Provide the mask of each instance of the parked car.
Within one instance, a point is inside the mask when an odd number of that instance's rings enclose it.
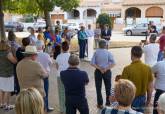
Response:
[[[22,23],[18,22],[5,22],[5,31],[10,31],[11,30],[15,32],[22,32],[24,29],[24,25]]]
[[[145,37],[147,30],[148,32],[148,23],[143,23],[139,24],[130,26],[128,26],[124,28],[123,29],[124,34],[128,35],[126,36],[137,35],[144,35]],[[161,26],[160,25],[156,25],[157,30],[157,34],[160,34],[161,30]]]
[[[46,22],[44,21],[40,21],[33,23],[34,24],[27,27],[28,32],[30,28],[34,28],[35,31],[38,31],[38,27],[39,28],[45,29],[46,25]]]
[[[78,24],[76,23],[68,23],[65,25],[67,25],[69,29],[79,30],[80,29]]]

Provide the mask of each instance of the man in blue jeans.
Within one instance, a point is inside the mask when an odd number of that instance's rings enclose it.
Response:
[[[43,53],[44,45],[41,41],[38,40],[36,43],[36,46],[39,53],[38,52],[37,60],[42,66],[49,75],[50,71],[50,67],[52,63],[52,61],[49,55],[50,54],[48,54],[44,52]],[[49,77],[45,78],[44,79],[44,88],[46,95],[44,98],[45,107],[47,112],[53,111],[54,109],[55,108],[50,108],[48,104],[48,100],[49,86]]]
[[[110,106],[110,102],[109,100],[111,88],[111,69],[115,66],[115,62],[113,58],[113,55],[108,51],[106,47],[107,47],[107,45],[106,40],[103,39],[99,41],[99,49],[97,49],[93,56],[91,61],[91,65],[96,68],[94,75],[95,73],[95,83],[97,95],[97,107],[101,109],[102,107],[103,109],[103,100],[101,91],[102,85],[102,80],[104,81],[106,93],[106,101],[105,105],[108,106]]]
[[[81,26],[81,28],[79,32],[78,33],[78,37],[79,51],[79,57],[80,59],[84,59],[85,55],[85,52],[87,40],[87,36],[85,31],[85,27],[83,26]]]
[[[66,114],[76,114],[76,111],[79,110],[80,114],[89,114],[89,110],[87,101],[85,91],[85,87],[88,83],[89,81],[87,73],[85,71],[81,71],[78,67],[79,63],[79,57],[73,54],[69,57],[68,64],[69,62],[69,68],[67,70],[63,71],[62,70],[60,74],[61,78],[61,79],[64,85],[65,91],[65,95],[66,99],[65,103],[66,107]]]

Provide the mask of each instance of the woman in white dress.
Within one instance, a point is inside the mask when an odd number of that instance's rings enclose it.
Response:
[[[4,41],[0,41],[0,108],[2,108],[6,110],[8,110],[12,108],[10,104],[9,106],[9,102],[10,94],[13,90],[14,92],[14,80],[13,69],[14,71],[13,67],[13,63],[16,63],[17,61],[13,55],[10,49],[10,46]]]

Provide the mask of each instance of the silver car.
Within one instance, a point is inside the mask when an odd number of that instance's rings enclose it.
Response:
[[[123,28],[124,34],[128,35],[126,36],[137,35],[146,35],[146,33],[148,29],[148,24],[146,23],[142,23],[140,24],[135,25],[131,26],[130,26]]]

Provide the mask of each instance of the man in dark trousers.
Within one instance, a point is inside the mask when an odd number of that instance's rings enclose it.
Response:
[[[61,78],[61,79],[64,85],[65,91],[66,102],[65,100],[66,108],[66,114],[76,114],[76,111],[79,110],[80,114],[89,114],[89,110],[87,101],[85,91],[85,85],[87,85],[89,81],[87,73],[85,71],[81,71],[78,67],[79,63],[79,57],[73,54],[69,57],[68,64],[69,62],[69,68],[67,70],[63,71],[62,70],[60,74]]]
[[[105,24],[107,25],[104,25],[104,29],[101,30],[101,38],[106,40],[107,44],[107,50],[108,48],[109,44],[108,46],[111,36],[112,32],[111,34],[111,28],[110,30],[109,25]]]

